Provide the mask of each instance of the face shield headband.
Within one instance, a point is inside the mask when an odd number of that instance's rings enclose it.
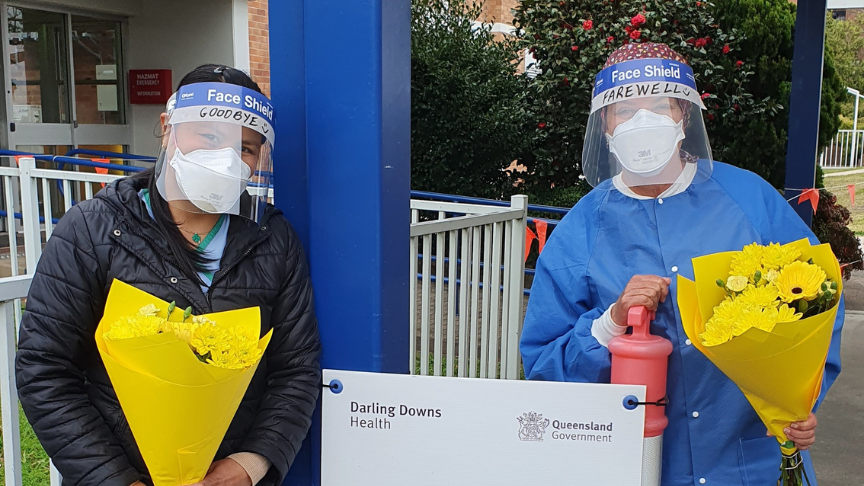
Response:
[[[275,111],[269,99],[262,94],[242,86],[225,83],[196,83],[181,87],[169,100],[166,107],[169,125],[192,122],[218,122],[229,123],[252,129],[263,135],[272,147],[275,143]]]
[[[692,69],[684,63],[663,59],[637,59],[623,62],[607,67],[596,76],[592,99],[591,113],[612,104],[631,99],[655,97],[675,98],[690,101],[700,108],[706,109],[696,88],[695,78]]]

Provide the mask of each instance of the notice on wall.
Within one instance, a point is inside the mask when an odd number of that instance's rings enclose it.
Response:
[[[118,104],[117,85],[97,85],[97,99],[98,111],[107,112],[114,112],[118,111]]]
[[[42,123],[42,109],[41,105],[13,105],[13,121],[21,123]]]
[[[117,66],[113,64],[109,65],[96,65],[96,80],[117,80]]]
[[[164,105],[169,99],[172,93],[172,71],[169,69],[152,69],[140,70],[129,70],[129,97],[131,104],[160,104]]]
[[[446,484],[495,485],[547,484],[638,485],[641,481],[644,420],[644,407],[624,408],[628,396],[644,402],[645,386],[568,383],[416,376],[324,370],[322,398],[321,486],[375,485],[380,486],[439,486]]]

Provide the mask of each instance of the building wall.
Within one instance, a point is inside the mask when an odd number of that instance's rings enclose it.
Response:
[[[253,79],[259,84],[266,95],[270,96],[270,68],[269,43],[268,0],[248,0],[250,67],[250,73]]]
[[[512,25],[513,17],[511,10],[516,8],[519,3],[519,0],[487,0],[484,5],[484,16],[483,20],[487,22],[494,22],[508,24]]]
[[[139,15],[130,18],[128,24],[127,69],[171,69],[174,89],[184,75],[199,65],[207,63],[235,65],[233,37],[229,34],[233,31],[233,0],[208,0],[206,8],[201,8],[200,0],[148,0],[146,9]],[[160,114],[165,110],[163,105],[132,105],[129,121],[132,127],[132,153],[154,155],[158,154],[160,144],[156,134]]]

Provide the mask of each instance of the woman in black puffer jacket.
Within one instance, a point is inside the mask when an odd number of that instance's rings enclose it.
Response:
[[[319,363],[320,347],[307,265],[298,237],[280,211],[245,194],[232,211],[217,211],[203,203],[194,203],[201,211],[176,196],[177,186],[191,194],[195,185],[183,186],[180,175],[166,187],[158,174],[184,159],[170,157],[174,149],[188,160],[221,151],[227,168],[238,158],[224,151],[182,146],[180,125],[169,126],[168,115],[163,115],[163,154],[154,170],[110,184],[93,199],[74,206],[60,221],[45,249],[32,282],[20,331],[16,367],[19,396],[25,412],[43,446],[62,475],[64,485],[127,486],[141,482],[150,485],[149,476],[96,347],[94,337],[112,281],[118,279],[197,314],[257,306],[261,309],[262,335],[273,329],[273,336],[217,454],[215,462],[203,485],[249,486],[281,484],[309,428],[321,381]],[[222,66],[205,65],[188,74],[179,85],[197,89],[194,83],[221,83],[241,86],[261,93],[259,87],[243,72]],[[271,134],[253,123],[243,125],[242,161],[257,157]],[[261,181],[253,164],[253,170],[242,169],[248,181]],[[205,244],[218,247],[215,254],[204,249]]]

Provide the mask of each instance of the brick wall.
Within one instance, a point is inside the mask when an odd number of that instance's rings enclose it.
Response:
[[[495,22],[507,24],[512,24],[513,17],[511,10],[515,8],[520,3],[519,0],[486,0],[484,7],[484,16],[483,20],[489,22]]]
[[[248,0],[250,63],[251,76],[261,87],[265,95],[270,96],[270,67],[269,44],[268,0]]]

